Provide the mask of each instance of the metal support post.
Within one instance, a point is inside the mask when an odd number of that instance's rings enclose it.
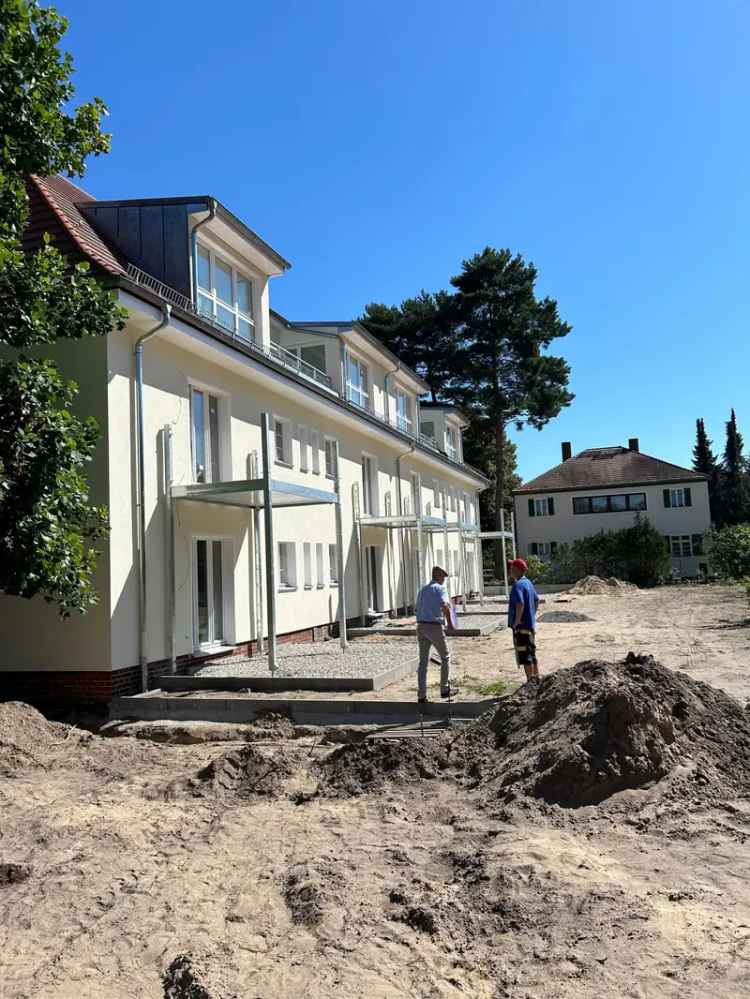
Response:
[[[360,623],[363,627],[366,622],[366,615],[367,589],[365,575],[364,555],[363,551],[360,518],[359,484],[355,483],[352,488],[352,502],[355,525],[355,532],[357,551],[358,580]]]
[[[334,466],[336,498],[335,509],[336,553],[337,561],[339,612],[339,634],[341,649],[345,650],[348,644],[347,637],[347,628],[345,570],[345,562],[343,546],[343,527],[342,504],[338,440],[334,444]]]
[[[508,576],[506,550],[505,525],[505,511],[503,511],[501,520],[503,533],[501,540],[502,562],[503,568],[504,590],[505,597],[507,599],[509,595],[508,582]]]
[[[465,614],[467,605],[467,595],[468,581],[466,567],[466,549],[463,531],[459,531],[459,549],[461,568],[461,574],[463,579],[462,594],[462,606]]]
[[[270,673],[274,673],[276,669],[276,610],[275,557],[271,479],[271,466],[269,454],[269,415],[264,412],[261,416],[261,434],[263,470],[263,497],[265,540],[265,557],[267,604],[268,659]]]
[[[511,544],[512,557],[514,560],[517,556],[515,528],[514,511],[512,509],[510,512],[510,522]]]
[[[176,674],[176,604],[175,581],[175,528],[174,501],[172,495],[173,474],[172,437],[172,427],[166,424],[163,430],[164,464],[165,522],[165,530],[167,585],[167,632],[169,647],[169,673]]]
[[[257,653],[262,655],[264,650],[263,625],[263,601],[261,535],[261,511],[256,507],[252,507],[250,517],[251,536],[248,542],[252,544],[252,550],[250,574],[250,584],[254,595],[253,604],[254,608],[253,623],[253,628],[255,635]],[[248,456],[249,476],[250,480],[259,478],[258,456],[255,450]]]

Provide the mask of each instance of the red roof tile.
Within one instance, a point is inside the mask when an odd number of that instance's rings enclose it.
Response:
[[[110,274],[123,275],[126,271],[123,265],[95,231],[77,208],[77,203],[96,201],[92,196],[62,176],[34,177],[31,181],[49,206],[76,247],[84,257]]]
[[[624,485],[644,485],[656,483],[697,480],[702,482],[707,478],[702,474],[623,447],[609,447],[585,450],[518,488],[514,493],[536,493],[546,491],[594,489],[604,489]]]

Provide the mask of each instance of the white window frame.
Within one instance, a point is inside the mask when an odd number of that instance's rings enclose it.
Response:
[[[339,584],[338,573],[338,548],[337,544],[329,544],[328,546],[329,560],[329,585],[336,588]]]
[[[299,449],[300,456],[299,465],[300,472],[309,472],[309,431],[307,427],[303,425],[299,425],[298,429]]]
[[[198,271],[197,257],[203,252],[207,254],[209,259],[209,275],[210,289],[205,289],[198,284],[198,276],[196,272],[196,286],[198,290],[198,300],[195,305],[201,315],[206,315],[228,332],[247,342],[255,342],[256,335],[254,313],[257,297],[257,284],[255,279],[248,273],[234,266],[232,262],[200,241],[197,245],[195,266]],[[230,304],[219,298],[216,288],[215,273],[217,259],[230,272],[231,276],[233,302]],[[248,282],[250,289],[250,314],[246,313],[239,308],[238,295],[238,278]],[[233,313],[234,322],[231,330],[217,317],[219,307]],[[250,337],[240,331],[240,320],[249,324]],[[211,306],[208,312],[203,311],[201,299],[206,299]]]
[[[321,470],[320,459],[320,435],[318,431],[311,429],[309,435],[311,454],[311,469],[313,474],[319,475]]]
[[[457,509],[456,496],[456,492],[455,488],[450,488],[450,511],[455,513]]]
[[[437,548],[435,552],[435,564],[443,568],[447,568],[443,564],[444,553],[442,548]],[[450,573],[450,565],[448,565],[447,569]]]
[[[453,460],[458,460],[458,434],[456,428],[451,425],[446,425],[445,430],[445,446],[447,456]]]
[[[356,406],[366,411],[371,411],[370,401],[371,397],[370,392],[371,386],[369,365],[356,355],[347,351],[345,360],[346,364],[346,390],[347,400]],[[357,371],[358,382],[351,382],[351,366],[356,367]]]
[[[361,461],[362,512],[366,516],[377,516],[379,511],[379,476],[377,458],[369,452],[362,452]]]
[[[403,432],[411,434],[413,425],[412,412],[412,396],[403,389],[396,387],[395,394],[395,411],[396,427]]]
[[[433,488],[433,508],[437,510],[441,508],[441,494],[440,485],[439,481],[435,478]]]
[[[310,542],[303,542],[303,582],[304,590],[312,590],[313,586],[312,575],[312,546]]]
[[[412,473],[411,478],[411,485],[414,508],[413,513],[418,516],[421,516],[423,508],[422,486],[421,479],[418,473]]]
[[[231,567],[234,565],[233,539],[227,535],[215,535],[203,533],[197,533],[190,536],[192,595],[192,632],[193,648],[195,652],[234,645],[234,579]],[[203,643],[199,642],[198,625],[198,572],[197,545],[199,541],[204,541],[212,547],[214,542],[221,543],[222,599],[222,635]],[[207,560],[207,590],[213,603],[213,557]]]
[[[325,587],[324,549],[323,543],[316,543],[315,546],[316,583],[316,589],[322,589]]]
[[[675,488],[670,488],[670,504],[671,508],[683,508],[686,506],[685,501],[685,491],[684,487],[677,487]]]
[[[336,476],[335,460],[336,458],[336,439],[326,436],[324,438],[325,466],[325,474],[327,479],[335,480]],[[330,449],[330,462],[329,459],[329,447]]]
[[[287,419],[275,414],[273,416],[273,447],[274,463],[289,468],[293,468],[292,453],[292,423]],[[281,453],[282,457],[279,457],[279,453],[277,435],[277,428],[280,423],[282,430],[282,444]]]
[[[197,474],[195,428],[193,415],[194,411],[194,393],[201,393],[206,402],[211,398],[215,398],[217,405],[217,448],[218,468],[214,469],[211,452],[210,431],[210,420],[207,412],[204,421],[204,447],[207,459],[204,474],[206,483],[221,481],[226,469],[231,468],[231,457],[229,449],[229,398],[227,394],[211,386],[192,380],[188,380],[188,402],[190,443],[191,481],[196,483],[200,481]]]
[[[291,592],[297,590],[297,568],[296,543],[280,541],[276,543],[277,553],[277,591],[282,592]],[[286,578],[282,580],[282,573]]]
[[[548,497],[537,498],[533,499],[535,512],[534,517],[549,516],[549,510]]]

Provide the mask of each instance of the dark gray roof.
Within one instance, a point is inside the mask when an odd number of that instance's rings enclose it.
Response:
[[[534,493],[555,491],[608,489],[613,487],[691,481],[706,481],[706,475],[621,446],[612,447],[587,449],[514,490],[514,494]]]

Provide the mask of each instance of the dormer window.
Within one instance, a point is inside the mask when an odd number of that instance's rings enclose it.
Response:
[[[252,281],[212,251],[199,245],[197,252],[198,309],[201,314],[211,319],[230,333],[234,334],[245,340],[255,341],[255,325],[253,317],[253,294]]]
[[[348,356],[347,363],[347,394],[349,401],[365,410],[369,409],[368,371],[367,366],[353,356]]]
[[[404,391],[396,390],[396,424],[398,429],[411,434],[412,421],[411,416],[411,399]]]
[[[458,457],[457,440],[457,433],[454,427],[447,427],[445,433],[445,444],[447,456],[456,461]]]

